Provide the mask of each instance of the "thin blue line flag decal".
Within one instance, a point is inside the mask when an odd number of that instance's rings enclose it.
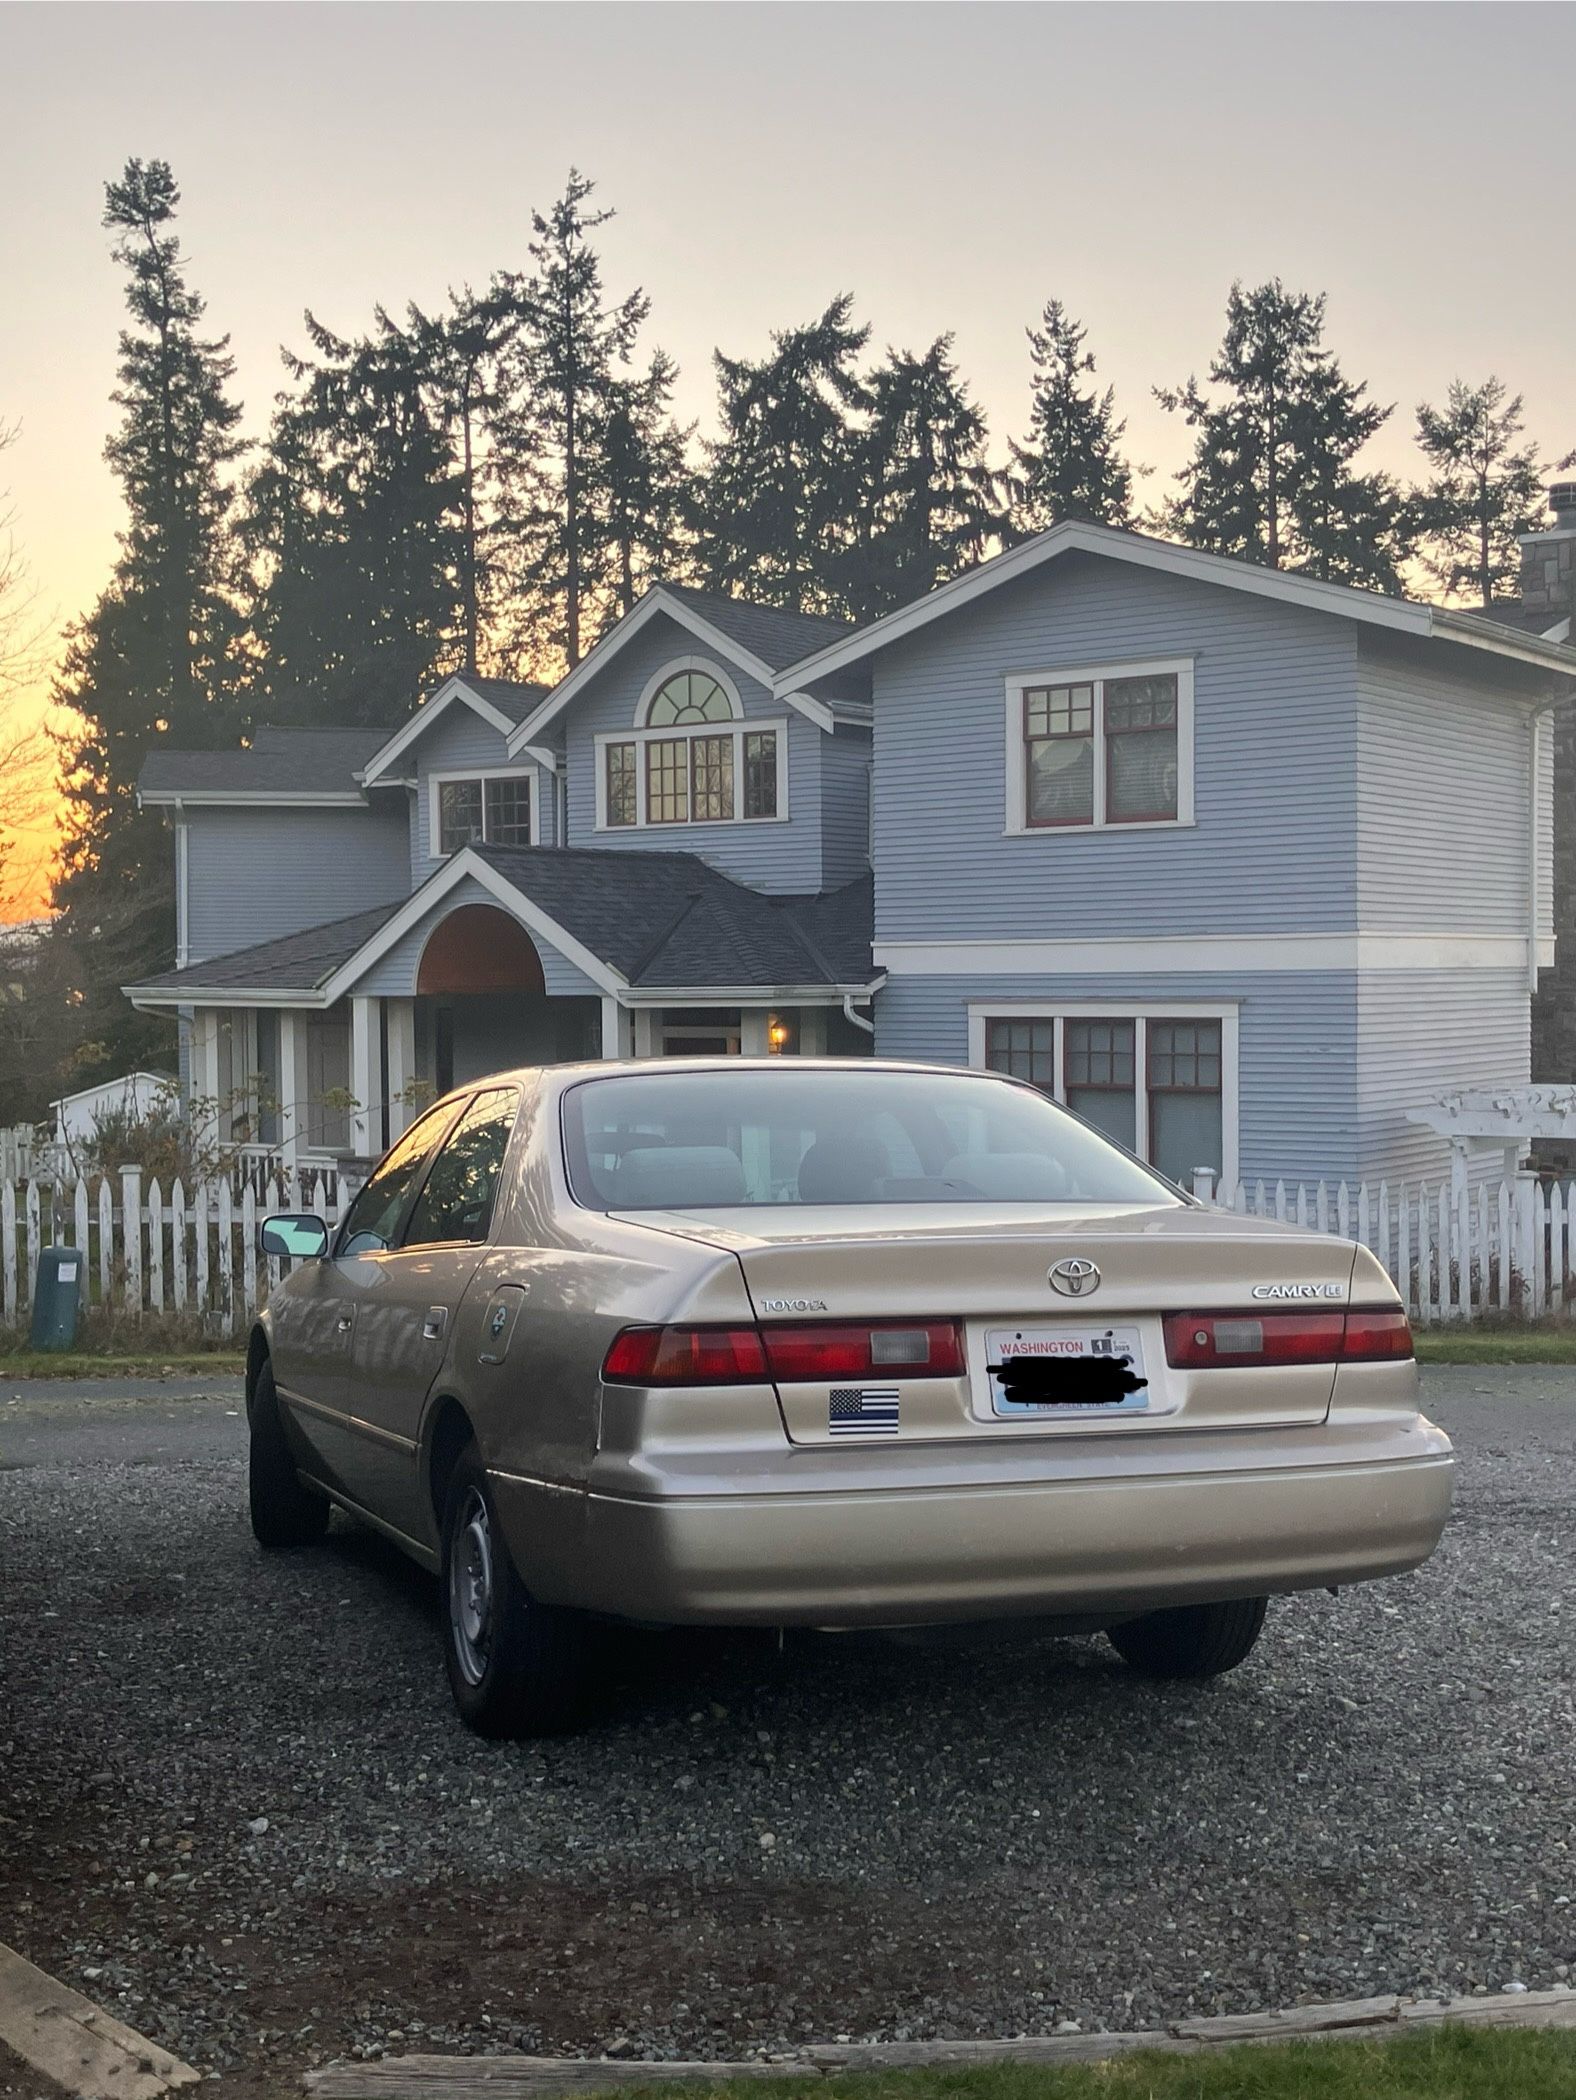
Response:
[[[861,1388],[849,1387],[832,1388],[830,1392],[828,1422],[830,1435],[898,1435],[900,1426],[899,1389],[895,1386]]]

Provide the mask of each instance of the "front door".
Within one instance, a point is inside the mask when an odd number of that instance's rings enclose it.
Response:
[[[424,1405],[448,1353],[450,1332],[465,1291],[485,1252],[499,1180],[518,1105],[517,1088],[506,1086],[478,1091],[437,1153],[391,1249],[374,1251],[365,1264],[370,1273],[358,1302],[352,1344],[351,1411],[376,1473],[375,1499],[368,1495],[368,1507],[408,1536],[421,1539],[426,1530],[425,1488],[417,1472],[418,1442]]]
[[[458,1110],[453,1101],[427,1112],[395,1143],[356,1196],[338,1230],[329,1257],[296,1273],[274,1310],[275,1374],[280,1395],[310,1471],[355,1501],[367,1500],[369,1442],[354,1429],[354,1335],[364,1302],[376,1279],[375,1257],[395,1241],[429,1155]]]

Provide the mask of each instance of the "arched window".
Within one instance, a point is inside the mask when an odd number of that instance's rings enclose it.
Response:
[[[668,679],[651,699],[645,718],[648,727],[662,727],[731,721],[735,715],[729,696],[717,679],[705,671],[685,670]]]

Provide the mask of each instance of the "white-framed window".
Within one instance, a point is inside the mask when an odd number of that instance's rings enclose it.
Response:
[[[787,816],[787,721],[747,722],[740,693],[727,671],[707,658],[687,656],[667,661],[646,683],[635,709],[631,730],[602,733],[594,739],[597,830],[777,821]]]
[[[468,845],[525,846],[539,839],[538,778],[535,767],[438,772],[428,776],[430,852],[432,858],[444,858]]]
[[[1183,1001],[1136,1004],[1115,998],[1101,1002],[983,1003],[969,1006],[969,1063],[1028,1080],[1189,1189],[1196,1171],[1205,1167],[1226,1183],[1238,1177],[1238,1007],[1234,1004]]]
[[[1015,674],[1006,681],[1006,831],[1016,833],[1190,825],[1193,821],[1193,660],[1178,658]]]

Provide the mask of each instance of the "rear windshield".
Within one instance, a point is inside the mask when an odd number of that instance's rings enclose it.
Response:
[[[966,1074],[800,1070],[788,1064],[766,1070],[684,1072],[660,1069],[576,1084],[564,1097],[564,1133],[570,1182],[578,1202],[602,1210],[689,1210],[733,1207],[993,1202],[1176,1202],[1168,1186],[1047,1098],[1024,1087]]]

